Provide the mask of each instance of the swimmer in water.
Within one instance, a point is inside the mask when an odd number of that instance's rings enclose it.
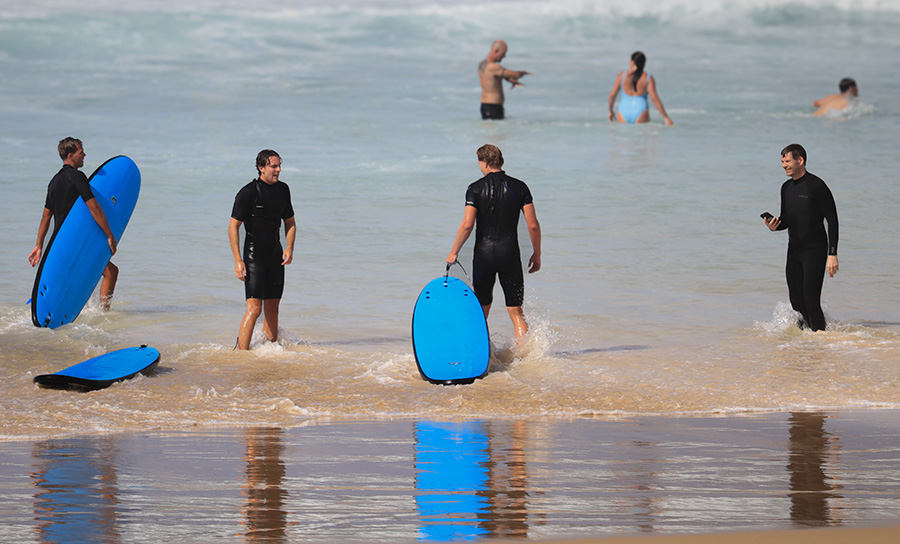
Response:
[[[844,78],[839,83],[840,94],[832,94],[813,102],[813,106],[819,109],[812,115],[819,116],[823,116],[827,114],[831,111],[842,112],[856,100],[858,96],[858,89],[855,81],[851,78]]]
[[[499,120],[504,118],[504,95],[502,85],[503,80],[508,80],[512,85],[511,89],[524,84],[519,83],[519,79],[531,73],[526,71],[519,71],[507,70],[498,63],[506,56],[507,46],[503,40],[496,40],[492,45],[488,56],[478,66],[479,81],[482,89],[481,100],[481,111],[482,119],[486,120],[490,119]]]
[[[610,93],[608,103],[609,110],[608,117],[611,123],[617,120],[620,123],[646,123],[650,121],[648,96],[662,116],[666,126],[673,126],[674,122],[669,118],[657,93],[655,83],[655,79],[644,71],[646,56],[639,51],[632,54],[628,70],[619,73]],[[616,98],[621,89],[623,98],[619,101],[618,110],[614,109]]]

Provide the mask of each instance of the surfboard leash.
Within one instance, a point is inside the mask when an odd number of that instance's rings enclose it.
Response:
[[[465,269],[458,260],[457,260],[452,263],[446,263],[445,277],[445,283],[449,275],[449,269],[454,265],[458,265],[465,275],[468,280],[470,285],[473,284],[472,280]]]

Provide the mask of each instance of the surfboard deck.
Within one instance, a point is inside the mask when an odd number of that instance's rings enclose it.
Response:
[[[104,354],[87,360],[52,374],[37,375],[33,378],[33,382],[44,388],[77,390],[82,391],[91,391],[105,388],[117,382],[132,378],[139,373],[146,374],[152,371],[158,364],[161,355],[157,349],[144,345],[139,347],[126,348]]]
[[[445,385],[468,384],[487,375],[490,353],[489,333],[483,311],[473,291],[464,281],[454,277],[443,276],[430,281],[421,292],[414,308],[412,323],[412,343],[418,369],[422,377],[432,383]]]
[[[105,235],[93,218],[83,199],[79,197],[60,227],[56,231],[45,250],[36,275],[31,298],[32,320],[35,326],[55,328],[75,320],[87,303],[112,255]],[[114,237],[119,241],[133,213],[139,196],[141,181],[140,173],[135,163],[127,156],[117,156],[108,160],[90,176],[89,183],[96,200],[105,214]]]

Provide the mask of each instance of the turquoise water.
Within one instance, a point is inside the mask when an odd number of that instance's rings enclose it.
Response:
[[[8,440],[98,431],[164,429],[226,424],[289,425],[315,417],[487,417],[710,413],[899,406],[896,365],[900,351],[900,321],[897,317],[898,219],[897,87],[900,9],[895,2],[664,2],[345,2],[332,8],[311,2],[188,2],[124,3],[0,2],[0,185],[0,231],[5,257],[0,264],[0,404],[8,415],[0,432]],[[525,304],[534,337],[519,358],[499,360],[487,378],[467,388],[436,388],[418,378],[409,340],[411,309],[421,287],[439,274],[463,212],[465,186],[479,177],[474,149],[488,141],[502,147],[508,173],[529,183],[544,232],[543,270],[527,279]],[[84,139],[88,174],[110,156],[126,153],[141,167],[142,197],[114,260],[122,271],[112,312],[91,303],[75,323],[54,331],[35,329],[26,306],[35,274],[24,260],[33,245],[47,182],[59,166],[54,144],[68,134]],[[226,230],[234,193],[254,176],[254,156],[261,148],[276,148],[285,160],[282,179],[291,186],[299,228],[295,262],[288,267],[279,345],[257,343],[249,355],[231,351],[244,306],[242,286],[234,277]],[[823,334],[802,333],[793,326],[783,276],[786,235],[768,233],[758,215],[777,210],[781,148],[794,141],[808,148],[810,171],[825,179],[836,197],[841,222],[840,271],[822,291],[830,326]],[[35,389],[30,379],[113,349],[147,343],[163,353],[159,373],[96,394],[79,395]],[[606,100],[614,79],[635,49],[643,50],[674,127],[664,127],[654,109],[648,126],[614,126],[606,121]],[[510,44],[504,66],[532,71],[523,88],[507,91],[507,121],[490,123],[479,120],[476,67],[496,37]],[[833,92],[845,75],[859,82],[860,104],[842,118],[813,118],[811,101]],[[489,319],[494,345],[502,351],[513,337],[502,309]]]

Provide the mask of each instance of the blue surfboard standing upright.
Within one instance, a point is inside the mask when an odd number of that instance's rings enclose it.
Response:
[[[490,343],[487,323],[481,306],[471,288],[463,280],[446,274],[429,282],[421,292],[414,308],[412,323],[412,343],[418,369],[422,377],[432,383],[446,385],[471,383],[487,374],[490,355]]]
[[[35,326],[55,328],[75,320],[85,306],[112,256],[106,236],[93,218],[84,200],[79,197],[60,227],[56,229],[44,253],[37,271],[31,299],[32,320]],[[90,187],[98,204],[102,208],[114,237],[119,241],[134,211],[140,191],[141,177],[137,165],[127,156],[116,156],[105,162],[89,178]]]

